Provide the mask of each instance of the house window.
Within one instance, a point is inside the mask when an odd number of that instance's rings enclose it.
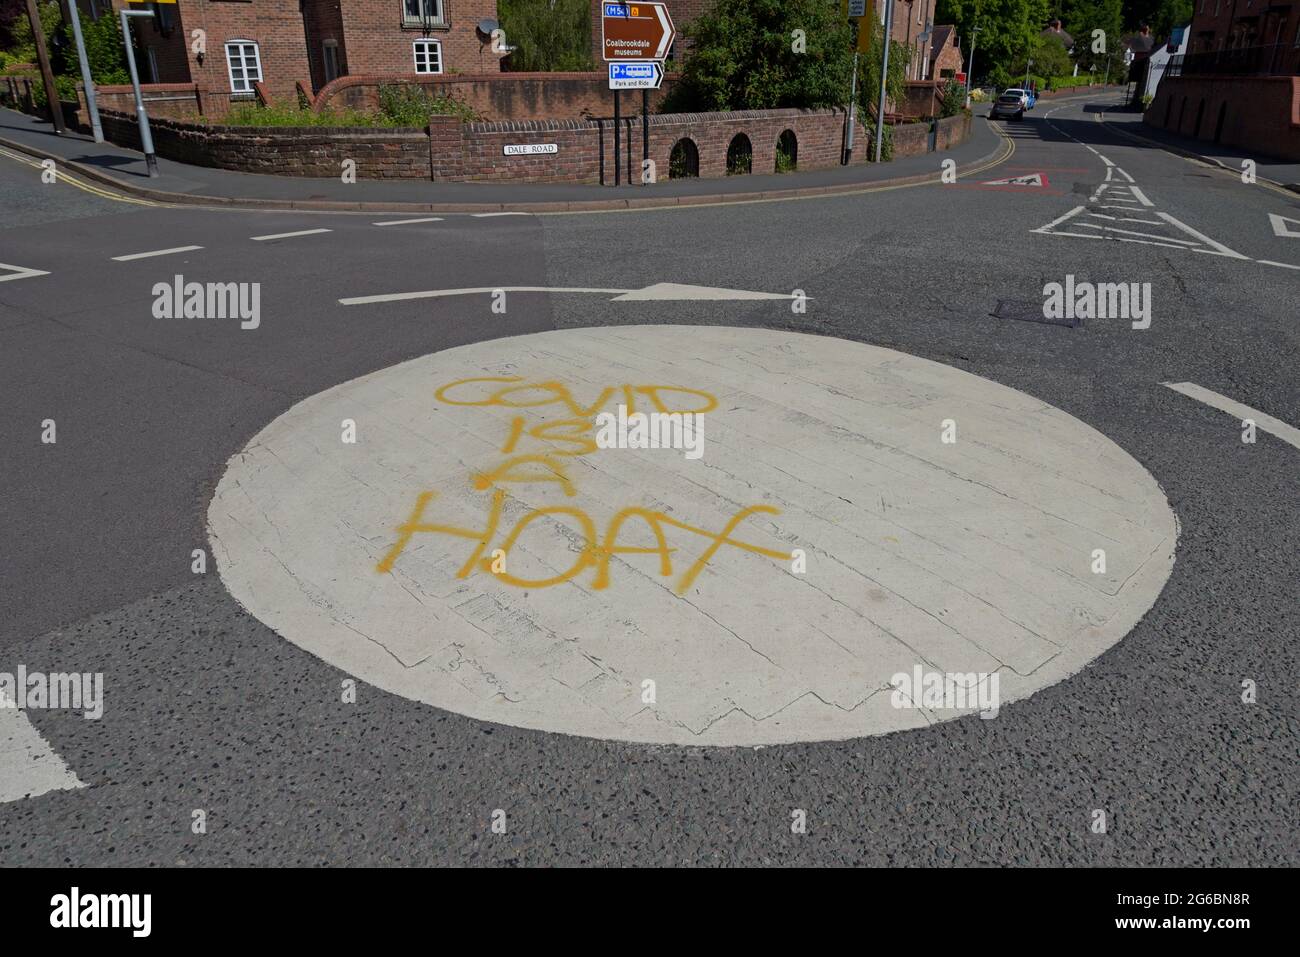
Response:
[[[444,0],[403,0],[403,21],[405,25],[418,26],[446,26],[444,6]]]
[[[247,40],[234,40],[226,43],[225,47],[232,93],[251,93],[255,83],[262,80],[258,47],[255,42]]]
[[[443,72],[441,54],[441,43],[436,40],[423,39],[414,41],[414,53],[415,73],[420,74],[439,74]]]
[[[324,77],[326,84],[339,77],[338,45],[335,40],[327,40],[322,45]]]

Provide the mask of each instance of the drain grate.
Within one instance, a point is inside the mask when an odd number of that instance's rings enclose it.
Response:
[[[1077,328],[1083,325],[1083,318],[1050,318],[1044,317],[1043,303],[1020,300],[999,300],[991,315],[997,318]]]

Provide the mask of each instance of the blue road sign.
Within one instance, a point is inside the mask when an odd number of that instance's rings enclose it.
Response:
[[[657,61],[613,61],[608,63],[609,89],[657,89],[661,84],[663,73],[661,64]]]

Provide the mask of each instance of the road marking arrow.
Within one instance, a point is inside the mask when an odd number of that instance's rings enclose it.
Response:
[[[776,293],[670,283],[658,283],[639,289],[623,289],[592,287],[551,287],[529,286],[477,287],[420,291],[338,299],[341,305],[355,305],[432,298],[440,298],[501,292],[560,293],[586,293],[612,295],[611,301],[725,301],[792,300],[794,294]]]
[[[8,264],[0,263],[0,269],[13,271],[11,275],[0,275],[0,282],[35,277],[45,275],[49,275],[48,271],[39,270],[18,266]]]
[[[992,181],[985,181],[980,185],[999,186],[1020,186],[1043,187],[1049,185],[1047,176],[1042,173],[1033,173]]]

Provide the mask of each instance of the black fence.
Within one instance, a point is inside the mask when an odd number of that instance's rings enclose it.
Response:
[[[1171,56],[1165,75],[1171,76],[1237,75],[1242,76],[1277,75],[1300,75],[1300,47],[1289,43],[1278,43],[1273,45],[1244,47]]]

